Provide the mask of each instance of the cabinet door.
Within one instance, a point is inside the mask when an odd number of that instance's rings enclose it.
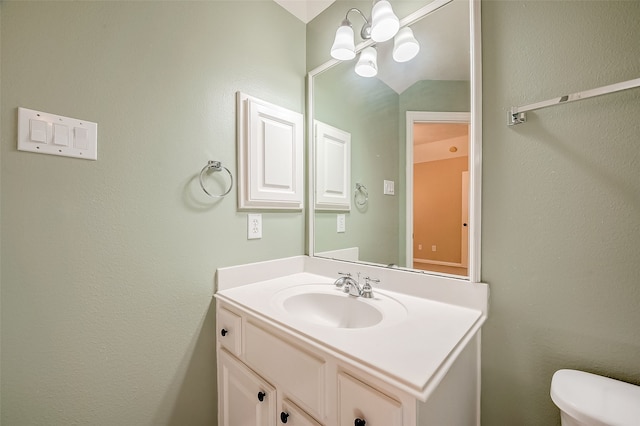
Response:
[[[366,384],[344,373],[338,373],[338,386],[339,426],[402,426],[402,407],[400,403]]]
[[[279,420],[281,424],[285,424],[285,422],[287,426],[321,426],[321,424],[317,422],[311,417],[289,400],[284,400],[282,405],[282,409],[279,415]]]
[[[219,397],[218,405],[219,409],[219,426],[276,426],[276,393],[273,387],[239,361],[224,350],[218,350],[219,362],[219,387],[218,391]]]
[[[238,169],[238,209],[292,209],[299,210],[303,209],[304,193],[304,118],[301,114],[238,92]]]
[[[315,206],[316,210],[342,210],[349,211],[351,207],[351,151],[350,146],[351,134],[314,119],[315,130],[316,184],[316,193]]]

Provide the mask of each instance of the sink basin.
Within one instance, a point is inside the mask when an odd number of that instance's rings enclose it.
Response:
[[[371,327],[391,321],[396,321],[406,317],[406,310],[403,305],[390,297],[382,295],[374,289],[374,298],[369,299],[351,296],[330,284],[307,284],[294,286],[280,291],[274,295],[273,301],[280,310],[295,319],[321,326],[334,328],[349,329],[355,329]]]
[[[358,328],[369,327],[378,324],[383,318],[382,313],[375,307],[367,303],[363,303],[362,299],[343,294],[312,293],[303,293],[287,297],[283,303],[283,307],[287,312],[304,320],[318,324],[340,328]]]

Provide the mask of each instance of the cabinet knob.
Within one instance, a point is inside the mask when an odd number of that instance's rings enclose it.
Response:
[[[221,328],[221,334],[223,337],[227,335],[228,334],[228,330],[227,330],[223,328],[222,330]]]
[[[262,402],[263,402],[266,395],[264,392],[260,391],[259,391],[257,395],[259,401]]]
[[[362,419],[358,418],[356,418],[354,422],[354,426],[364,426],[366,425],[366,421]]]
[[[287,423],[289,415],[289,414],[285,412],[281,412],[280,417],[282,423]]]

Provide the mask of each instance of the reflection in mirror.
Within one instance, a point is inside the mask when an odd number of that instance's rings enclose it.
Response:
[[[468,276],[469,168],[469,132],[470,114],[463,112],[408,112],[407,117],[407,223],[412,224],[407,230],[407,259],[413,259],[413,268],[428,271],[461,276]]]
[[[473,161],[469,161],[471,109],[470,4],[469,0],[454,0],[430,12],[424,3],[414,10],[427,11],[426,16],[417,19],[411,14],[411,29],[420,46],[419,54],[409,62],[397,63],[392,58],[393,41],[376,44],[378,72],[376,77],[364,78],[353,72],[358,56],[354,60],[330,63],[310,73],[310,105],[313,119],[351,134],[351,169],[349,186],[352,199],[350,211],[313,210],[310,253],[317,256],[468,277],[469,236],[473,221],[466,219],[464,210],[473,211],[467,195],[465,200],[462,194],[470,188],[469,174],[473,175]],[[359,186],[364,186],[367,192],[367,202],[363,203]],[[446,113],[443,118],[427,114],[426,119],[420,113]],[[332,7],[345,7],[345,2],[337,2]],[[421,191],[421,195],[414,200],[414,191]],[[464,113],[466,118],[454,115],[449,113]],[[446,196],[437,196],[438,191],[444,191]]]

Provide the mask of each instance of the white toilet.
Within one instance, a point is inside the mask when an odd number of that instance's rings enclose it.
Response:
[[[580,371],[564,369],[554,372],[551,384],[551,397],[553,401],[561,411],[561,426],[640,426],[640,387],[624,382]]]

